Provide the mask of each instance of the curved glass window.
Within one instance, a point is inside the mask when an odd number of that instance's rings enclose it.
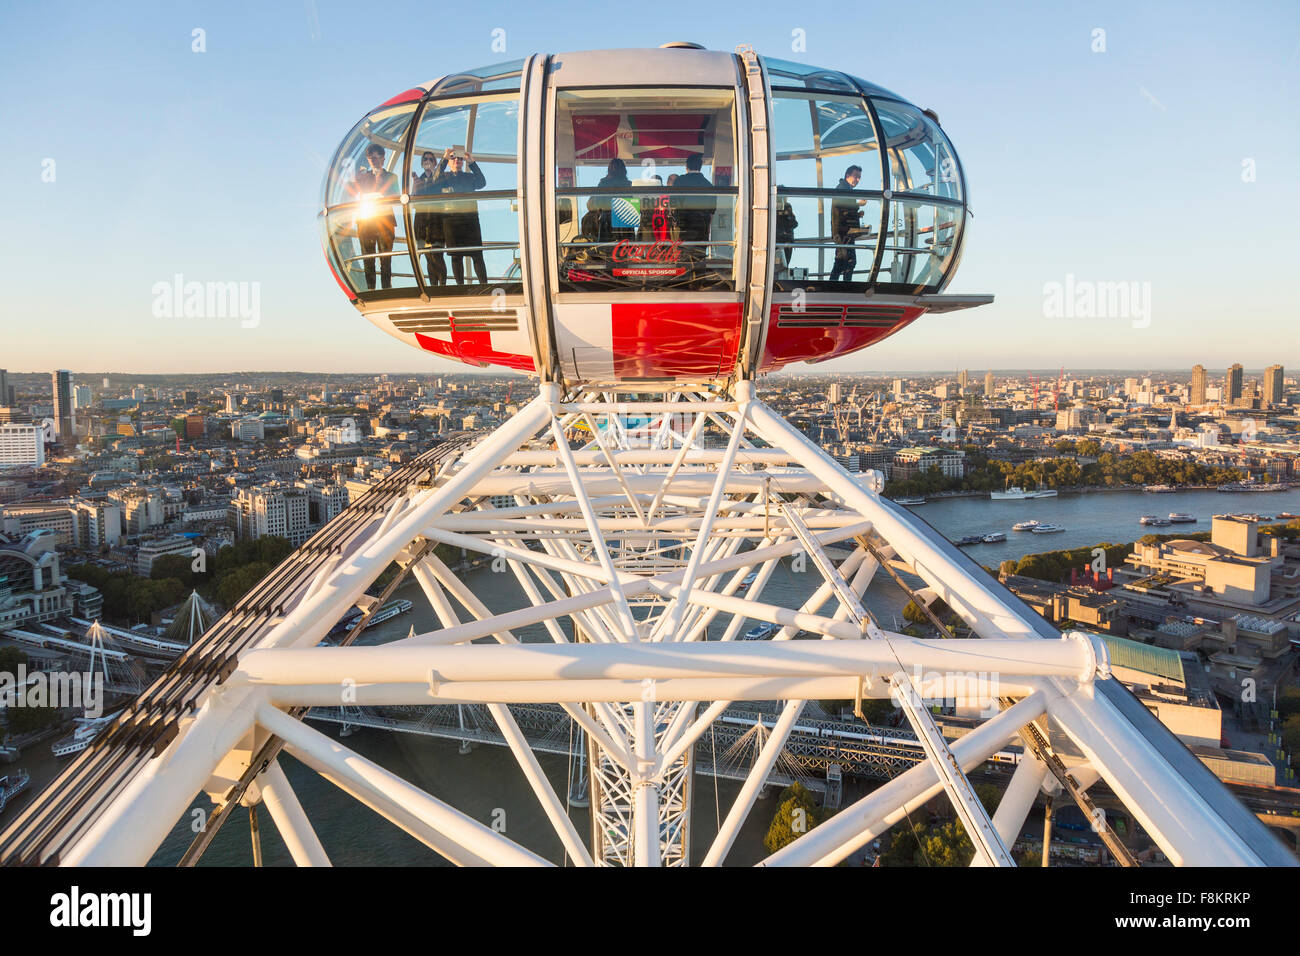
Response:
[[[445,96],[503,91],[519,91],[523,59],[518,59],[510,62],[482,67],[449,75],[439,80],[432,92],[436,96]]]
[[[734,290],[736,261],[736,138],[733,91],[669,89],[561,91],[557,97],[555,136],[558,279],[560,291]]]
[[[782,92],[773,96],[773,139],[776,164],[774,179],[780,188],[833,188],[844,180],[852,167],[857,167],[859,181],[854,188],[880,191],[883,187],[880,156],[875,129],[861,97],[832,97]]]
[[[325,182],[324,205],[330,207],[358,200],[357,173],[366,168],[368,151],[375,147],[382,149],[384,155],[381,164],[385,170],[396,174],[400,179],[404,146],[408,128],[419,104],[408,103],[374,111],[354,127],[336,153]]]
[[[415,255],[423,282],[431,295],[490,294],[495,287],[518,292],[522,287],[519,271],[519,211],[517,197],[517,152],[519,113],[517,96],[497,96],[426,102],[414,139],[408,190]]]
[[[362,204],[354,204],[329,211],[326,217],[326,227],[337,268],[341,268],[340,277],[357,293],[415,289],[418,285],[412,270],[404,224],[403,210],[399,200]]]
[[[899,102],[872,100],[881,125],[889,163],[891,187],[895,192],[920,193],[935,197],[961,201],[962,195],[960,167],[950,144],[938,125],[914,107]]]
[[[326,179],[325,192],[327,238],[339,276],[357,293],[380,292],[413,288],[417,285],[410,263],[401,201],[405,138],[418,104],[410,103],[374,111],[355,127],[337,152]]]
[[[794,87],[855,93],[857,89],[851,79],[842,73],[797,62],[763,57],[763,62],[767,70],[769,81],[772,87]]]
[[[861,95],[846,97],[779,91],[772,98],[775,180],[778,192],[776,211],[776,277],[778,288],[811,283],[862,284],[870,281],[878,243],[883,202],[882,166],[875,127]]]
[[[895,199],[890,202],[888,226],[877,284],[882,287],[900,287],[892,291],[932,291],[938,287],[952,262],[961,230],[964,211],[960,205]]]

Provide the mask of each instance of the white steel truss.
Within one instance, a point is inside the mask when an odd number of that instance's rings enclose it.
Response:
[[[110,790],[42,844],[64,864],[144,864],[201,790],[225,813],[236,803],[264,802],[298,864],[328,864],[326,854],[274,757],[281,748],[457,865],[553,863],[309,727],[301,717],[312,706],[486,705],[573,865],[644,865],[723,864],[809,699],[893,698],[903,709],[927,758],[771,856],[769,865],[834,865],[941,792],[947,794],[977,849],[977,864],[1009,865],[1009,849],[1040,789],[1055,784],[1044,760],[1065,760],[1074,782],[1103,780],[1172,861],[1182,864],[1257,864],[1290,858],[1190,755],[1110,678],[1104,643],[1082,632],[1059,635],[926,526],[880,497],[872,479],[851,476],[739,382],[729,389],[702,385],[563,393],[550,383],[500,429],[459,450],[392,499],[357,546],[319,559],[308,585],[267,619],[263,636],[228,662],[176,722],[168,743],[120,773]],[[760,725],[752,766],[710,845],[693,847],[690,809],[694,750],[731,701],[781,702],[774,726]],[[379,647],[319,646],[329,629],[352,607],[374,607],[366,589],[394,561],[419,584],[440,626]],[[585,841],[541,768],[509,705],[559,703],[585,743],[592,826]],[[922,580],[922,593],[943,598],[979,640],[915,639],[881,628],[861,600],[883,563]],[[527,602],[494,613],[434,552],[440,543],[482,555],[517,582]],[[993,819],[975,798],[966,773],[1030,731],[1035,740]],[[946,741],[923,702],[944,697],[997,714],[957,741]],[[798,608],[763,599],[775,571],[791,559],[809,562],[818,587]],[[520,630],[541,625],[546,642],[521,643]],[[1049,741],[1066,741],[1071,755],[1042,754]],[[16,840],[36,824],[21,822],[4,838]],[[763,640],[741,639],[763,624]]]

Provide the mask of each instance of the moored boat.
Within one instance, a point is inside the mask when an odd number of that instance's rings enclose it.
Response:
[[[778,625],[768,622],[764,622],[750,628],[741,635],[740,639],[746,641],[763,640],[775,634],[779,629]]]

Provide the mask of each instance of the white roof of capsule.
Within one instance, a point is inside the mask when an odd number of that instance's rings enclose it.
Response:
[[[717,87],[735,87],[738,74],[733,54],[717,51],[677,48],[657,49],[619,49],[572,52],[553,55],[550,68],[554,85],[558,87],[624,86],[684,84]]]

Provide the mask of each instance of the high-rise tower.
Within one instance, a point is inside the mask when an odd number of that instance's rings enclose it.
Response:
[[[71,388],[71,373],[67,370],[58,370],[52,373],[52,384],[55,426],[58,439],[63,442],[70,442],[74,440],[73,421],[73,410]]]

